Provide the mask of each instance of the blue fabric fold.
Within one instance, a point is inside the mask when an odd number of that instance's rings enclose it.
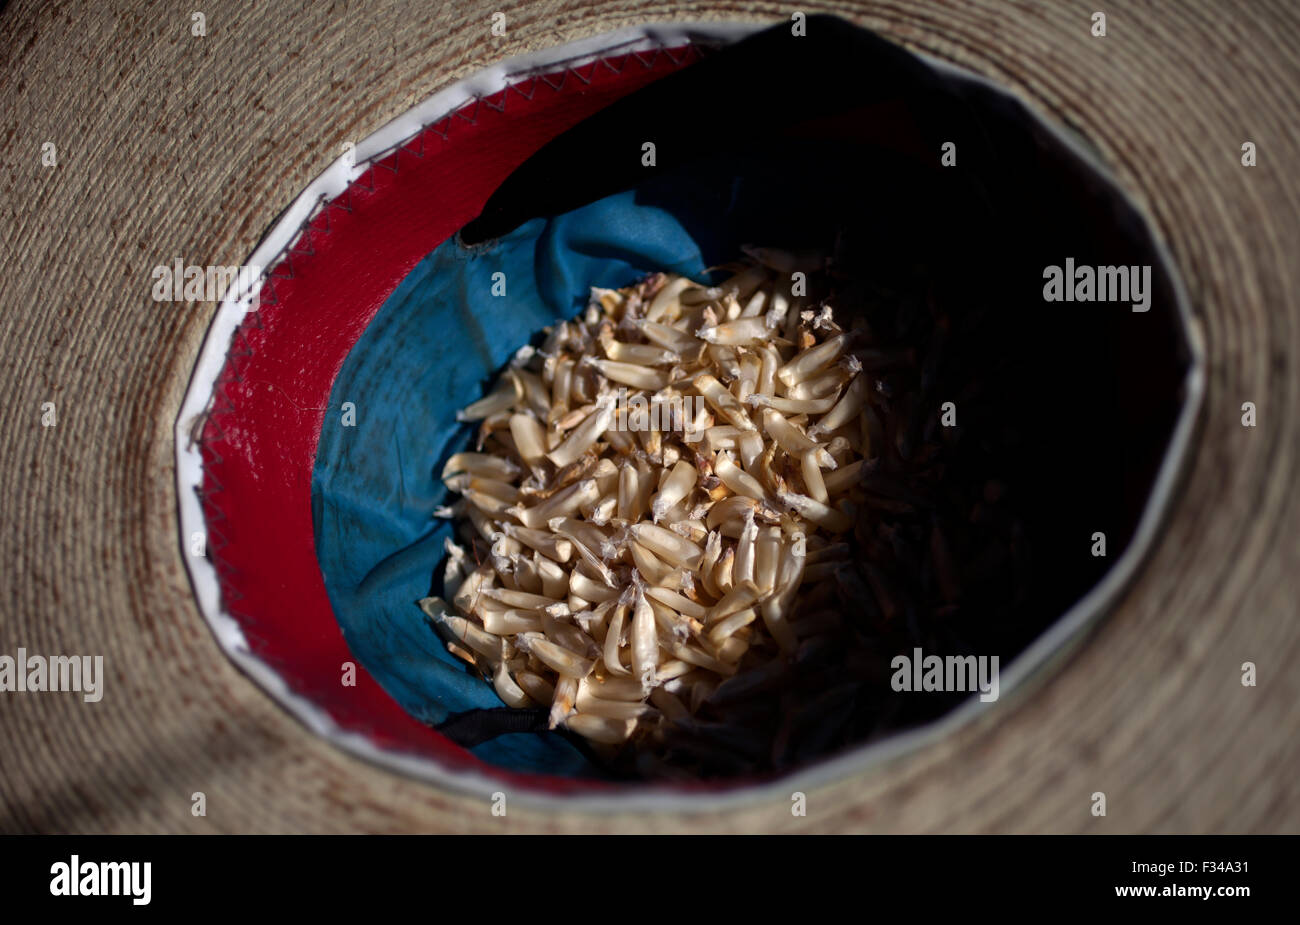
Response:
[[[431,725],[463,710],[502,706],[492,687],[473,675],[447,651],[416,604],[422,596],[442,594],[440,570],[444,539],[452,534],[450,522],[433,517],[437,506],[451,501],[438,476],[447,457],[469,446],[475,426],[455,422],[455,411],[482,396],[520,345],[537,341],[541,328],[582,311],[591,286],[622,287],[654,271],[674,271],[707,282],[706,256],[680,219],[664,208],[640,202],[634,192],[624,192],[556,217],[534,219],[494,242],[468,249],[453,237],[428,255],[394,291],[351,350],[334,383],[313,469],[312,502],[317,553],[332,606],[351,652],[407,712]],[[479,758],[518,770],[570,775],[595,773],[581,753],[562,737],[543,733],[502,736],[472,749]],[[344,402],[355,405],[355,424],[345,427]],[[497,273],[504,273],[505,296],[492,294]]]

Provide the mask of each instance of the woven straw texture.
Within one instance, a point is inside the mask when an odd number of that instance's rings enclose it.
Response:
[[[0,588],[0,652],[102,653],[107,674],[105,699],[92,705],[71,694],[0,693],[0,832],[256,832],[945,831],[1190,832],[1300,831],[1300,493],[1300,179],[1300,9],[1290,2],[1107,4],[1108,36],[1090,36],[1090,7],[1032,2],[807,3],[1001,82],[1088,138],[1151,215],[1183,274],[1209,355],[1209,390],[1186,478],[1156,551],[1108,621],[1032,696],[1008,704],[988,721],[876,771],[808,794],[807,817],[792,816],[789,801],[694,816],[544,813],[517,806],[495,818],[487,802],[445,793],[357,761],[302,728],[224,657],[195,605],[177,539],[172,423],[215,304],[153,302],[150,269],[159,263],[240,264],[279,211],[353,139],[362,137],[441,87],[503,57],[646,21],[789,18],[789,5],[726,2],[355,3],[247,4],[203,0],[207,37],[190,36],[190,7],[142,0],[100,4],[15,0],[0,16],[0,133],[6,160],[0,176]],[[494,9],[509,15],[506,37],[489,34]],[[1241,685],[1241,663],[1258,664],[1258,687]],[[56,403],[58,426],[41,427],[41,403]],[[1243,401],[1257,404],[1258,427],[1241,426]],[[1240,164],[1244,141],[1258,145],[1258,167]],[[57,145],[58,167],[41,166],[42,143]],[[1107,816],[1091,815],[1093,792],[1107,793]],[[206,816],[191,815],[194,792],[206,794]]]

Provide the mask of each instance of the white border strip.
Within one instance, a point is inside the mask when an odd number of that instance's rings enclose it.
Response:
[[[190,431],[211,406],[214,390],[235,334],[261,285],[260,278],[247,289],[230,288],[211,322],[176,422],[176,464],[181,547],[200,609],[227,655],[297,719],[347,752],[379,766],[454,790],[488,799],[507,785],[477,770],[453,771],[424,756],[379,749],[363,734],[342,729],[318,704],[292,691],[278,672],[253,654],[237,620],[223,609],[214,560],[189,555],[188,536],[207,533],[198,491],[204,478],[200,447],[190,442]],[[692,42],[729,44],[770,26],[771,22],[655,24],[622,29],[542,51],[514,57],[450,85],[358,143],[353,156],[339,157],[298,196],[245,263],[273,270],[320,207],[341,194],[377,161],[430,125],[438,123],[468,103],[562,66],[575,68],[615,54],[651,51]],[[1205,390],[1204,349],[1182,284],[1147,212],[1130,199],[1093,155],[1021,97],[979,76],[925,54],[918,54],[926,63],[951,76],[982,84],[1019,101],[1068,149],[1138,211],[1151,231],[1158,255],[1173,284],[1191,360],[1182,410],[1132,542],[1099,583],[1022,652],[1002,674],[1002,690],[1012,691],[1067,650],[1120,594],[1146,555],[1166,511],[1190,445]],[[896,759],[947,735],[995,706],[973,697],[940,719],[768,782],[699,793],[682,792],[657,785],[630,785],[615,794],[553,794],[522,787],[512,798],[535,809],[711,812],[767,800],[785,800],[792,791],[809,791]]]

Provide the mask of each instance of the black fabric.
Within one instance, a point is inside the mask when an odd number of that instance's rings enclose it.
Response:
[[[894,113],[922,122],[907,134],[932,138],[971,135],[965,129],[973,120],[951,84],[903,49],[834,16],[818,15],[808,18],[805,35],[794,36],[787,21],[714,52],[701,61],[622,98],[548,143],[512,174],[491,197],[479,217],[462,229],[464,243],[475,244],[500,236],[537,215],[556,215],[708,158],[752,155],[783,139],[878,142],[898,135]],[[656,166],[643,166],[641,155],[644,142],[656,144]]]
[[[508,707],[495,708],[470,710],[455,714],[432,728],[463,748],[471,748],[502,735],[517,733],[546,733],[549,709],[515,709]]]

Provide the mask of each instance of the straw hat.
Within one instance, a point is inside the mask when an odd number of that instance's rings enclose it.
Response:
[[[202,24],[159,3],[60,19],[39,4],[16,2],[0,13],[5,148],[11,154],[0,197],[6,228],[0,282],[5,394],[1,549],[7,595],[0,652],[103,654],[106,696],[95,704],[70,694],[1,693],[0,831],[1095,831],[1295,831],[1300,811],[1291,781],[1300,716],[1290,667],[1300,656],[1300,630],[1294,621],[1300,502],[1295,496],[1300,394],[1287,352],[1299,346],[1300,188],[1294,182],[1300,23],[1286,4],[1255,4],[1229,14],[1206,4],[1108,10],[1105,38],[1082,12],[998,3],[917,3],[859,13],[849,4],[810,4],[997,81],[1086,137],[1149,213],[1182,273],[1208,355],[1208,393],[1187,476],[1154,552],[1110,618],[1034,694],[930,747],[869,773],[808,793],[807,816],[792,816],[789,801],[683,816],[541,811],[521,806],[494,817],[487,802],[396,775],[350,756],[299,724],[226,658],[196,608],[177,529],[173,427],[214,303],[153,301],[151,269],[174,259],[233,266],[245,260],[283,207],[338,156],[342,142],[363,137],[450,82],[504,58],[645,21],[729,19],[737,14],[709,4],[573,6],[541,1],[507,11],[506,35],[491,35],[493,4],[431,13],[395,4],[327,5],[293,12],[206,9]],[[743,15],[773,21],[790,11],[759,3]],[[1107,794],[1107,816],[1091,815],[1095,792]],[[1257,427],[1243,427],[1243,402],[1255,404]],[[1242,685],[1243,662],[1256,665],[1257,685]],[[1257,166],[1242,165],[1244,143],[1255,144]]]

